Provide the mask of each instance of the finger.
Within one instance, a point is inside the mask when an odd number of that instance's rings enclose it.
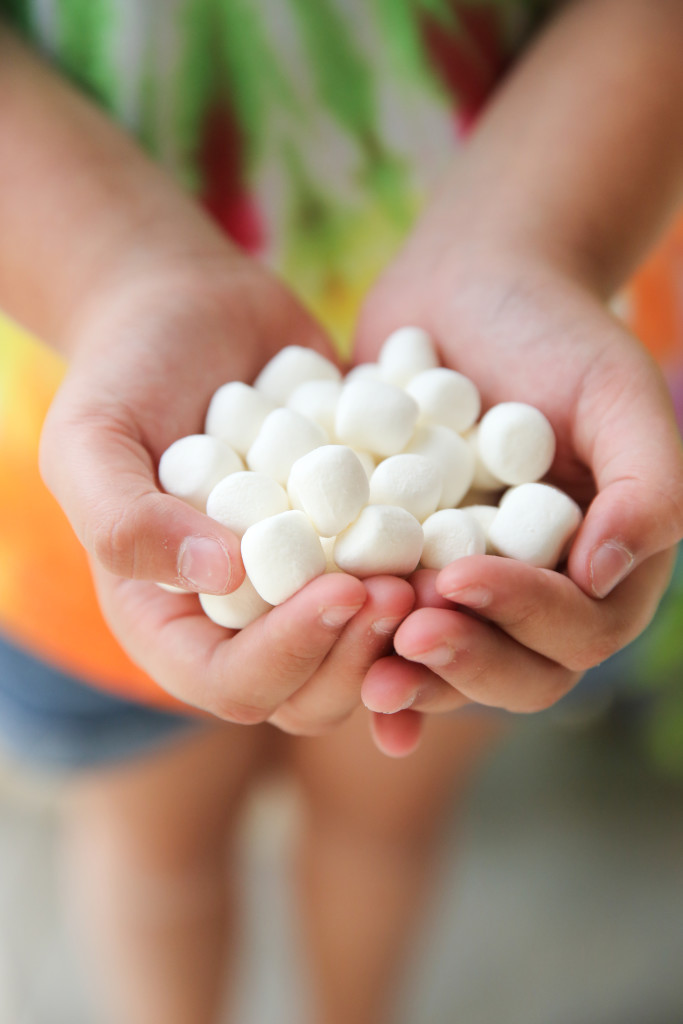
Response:
[[[454,603],[468,608],[498,626],[514,640],[537,653],[574,671],[583,671],[603,661],[639,635],[651,621],[671,574],[675,552],[667,551],[648,559],[605,600],[591,598],[566,575],[552,570],[539,569],[514,560],[491,556],[476,556],[455,561],[441,571],[436,579],[436,588],[441,595]]]
[[[451,607],[451,602],[442,595],[437,589],[438,571],[429,569],[418,569],[408,578],[415,593],[415,608],[426,607],[438,607],[447,608]]]
[[[43,477],[67,515],[77,535],[95,561],[110,573],[135,579],[164,582],[195,591],[217,594],[233,591],[244,579],[239,539],[224,527],[180,500],[160,492],[152,458],[131,420],[121,420],[121,412],[100,412],[95,420],[89,413],[86,424],[63,414],[61,401],[56,401],[48,416],[41,442],[41,468]]]
[[[572,671],[526,648],[495,627],[456,610],[420,609],[410,615],[398,629],[394,641],[396,651],[403,658],[423,665],[471,701],[513,712],[531,713],[551,707],[579,681],[581,673]],[[422,711],[442,712],[449,695],[439,688],[417,694],[411,708]]]
[[[404,580],[388,576],[381,576],[364,580],[367,598],[363,607],[343,630],[339,638],[311,679],[277,710],[270,721],[285,731],[301,735],[310,732],[318,733],[344,720],[359,706],[362,683],[371,665],[391,648],[393,635],[396,629],[414,607],[414,593],[412,587]]]
[[[422,731],[422,716],[412,711],[406,710],[390,716],[375,714],[371,716],[370,727],[373,740],[378,749],[388,757],[399,758],[407,756],[414,752],[419,744]]]
[[[578,454],[593,471],[598,492],[573,545],[568,564],[569,575],[586,593],[599,598],[607,596],[637,566],[652,555],[671,547],[683,538],[683,450],[666,386],[647,355],[637,346],[627,380],[622,368],[597,360],[586,380],[575,417],[575,443]]]
[[[331,574],[314,580],[285,603],[273,609],[239,632],[226,630],[207,619],[194,595],[168,595],[153,585],[121,579],[95,569],[101,603],[109,623],[133,659],[173,696],[191,705],[238,724],[254,724],[267,720],[278,706],[303,685],[317,669],[337,639],[344,625],[365,603],[365,589],[360,580],[341,574]]]
[[[364,704],[371,711],[389,716],[395,715],[407,709],[446,712],[457,710],[471,702],[455,688],[447,683],[426,666],[394,655],[383,658],[371,666],[363,683],[361,697]]]

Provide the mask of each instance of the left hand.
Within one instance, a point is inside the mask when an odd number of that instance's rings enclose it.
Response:
[[[665,383],[647,352],[584,286],[545,261],[497,251],[492,255],[445,252],[451,244],[437,237],[432,226],[418,231],[394,266],[381,279],[363,311],[355,356],[360,361],[372,359],[386,334],[403,323],[424,326],[439,343],[443,363],[469,375],[481,390],[484,408],[505,400],[525,401],[541,409],[553,425],[558,443],[550,480],[577,499],[587,510],[563,573],[539,569],[500,557],[478,556],[455,561],[439,573],[415,576],[418,606],[399,627],[394,640],[396,655],[377,662],[367,674],[362,693],[364,703],[375,713],[375,742],[389,754],[408,753],[418,740],[419,713],[446,712],[470,702],[527,714],[551,706],[572,688],[584,672],[633,640],[651,620],[670,577],[677,542],[683,535],[683,460],[680,441]]]

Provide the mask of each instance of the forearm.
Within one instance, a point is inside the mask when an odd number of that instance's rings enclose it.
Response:
[[[476,259],[477,246],[488,261],[492,250],[503,247],[515,255],[539,254],[579,277],[607,297],[634,268],[674,210],[683,193],[683,5],[677,0],[585,0],[571,4],[544,32],[519,63],[490,106],[434,206],[435,222],[455,240],[468,238],[468,260]]]
[[[171,268],[209,259],[219,248],[224,259],[227,246],[196,206],[119,128],[36,57],[26,51],[0,23],[0,228],[0,307],[44,339],[65,351],[69,346],[67,326],[74,313],[107,280],[122,274],[134,276],[150,267]]]

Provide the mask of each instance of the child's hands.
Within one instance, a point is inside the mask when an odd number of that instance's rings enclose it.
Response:
[[[367,304],[359,336],[357,359],[370,359],[386,333],[400,324],[415,323],[428,329],[440,344],[444,362],[470,376],[481,389],[485,406],[512,398],[537,405],[552,422],[559,442],[552,480],[589,508],[572,547],[566,575],[484,555],[456,561],[439,573],[417,573],[418,607],[398,629],[394,642],[397,655],[374,664],[363,686],[363,700],[370,709],[387,713],[410,705],[413,711],[444,712],[471,702],[528,713],[552,705],[576,683],[582,673],[631,641],[649,622],[666,587],[674,557],[673,547],[683,534],[683,465],[680,442],[665,385],[648,355],[588,290],[548,264],[497,254],[490,259],[439,257],[437,274],[424,241],[435,236],[418,233],[396,265],[385,275]],[[387,752],[406,753],[418,738],[419,717],[405,713],[376,716],[376,740]]]
[[[157,488],[156,469],[161,452],[178,436],[200,431],[212,391],[229,379],[251,380],[277,349],[288,343],[309,344],[330,355],[325,337],[289,294],[260,268],[231,253],[224,263],[214,254],[195,271],[144,273],[98,292],[67,329],[73,364],[47,418],[42,439],[41,462],[43,474],[92,558],[102,603],[114,632],[132,657],[161,685],[183,701],[234,722],[254,723],[268,719],[289,732],[317,732],[347,715],[358,705],[361,681],[374,659],[387,651],[391,631],[412,607],[413,591],[405,581],[380,577],[365,584],[342,573],[324,576],[248,628],[234,635],[206,619],[195,596],[169,595],[149,581],[179,584],[190,590],[220,593],[234,590],[244,578],[238,539],[222,526]]]

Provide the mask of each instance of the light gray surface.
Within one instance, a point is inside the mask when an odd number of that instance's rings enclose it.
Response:
[[[683,1022],[683,794],[654,780],[630,756],[600,735],[560,729],[543,718],[520,722],[486,767],[470,798],[463,822],[453,822],[427,927],[400,996],[399,1024],[655,1024]],[[6,777],[0,793],[0,1024],[94,1024],[58,894],[56,855],[59,822],[50,795],[25,789]],[[301,965],[291,928],[291,907],[285,882],[288,841],[293,825],[289,803],[272,794],[255,806],[245,838],[246,888],[251,912],[236,1019],[241,1024],[302,1024]]]

